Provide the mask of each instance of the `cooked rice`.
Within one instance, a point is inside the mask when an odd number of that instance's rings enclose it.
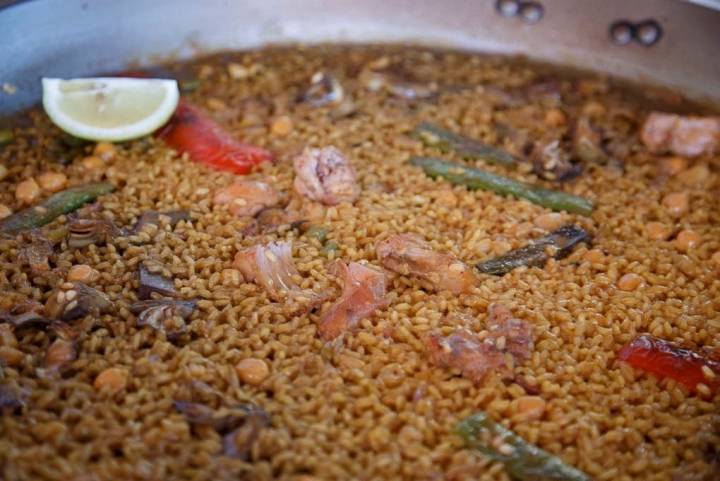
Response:
[[[299,208],[313,203],[293,193],[292,155],[307,147],[337,146],[353,161],[363,191],[357,203],[324,208],[321,221],[340,248],[334,255],[321,252],[322,244],[291,231],[242,237],[248,219],[233,218],[225,206],[212,206],[212,192],[230,183],[233,175],[205,169],[150,138],[117,145],[117,155],[94,175],[83,168],[80,155],[66,168],[58,164],[60,133],[37,108],[0,157],[11,173],[0,184],[0,203],[19,210],[14,194],[15,183],[48,170],[66,172],[71,186],[102,177],[119,186],[115,193],[102,197],[103,212],[121,226],[130,225],[147,209],[192,211],[192,222],[143,231],[141,245],[124,242],[57,251],[57,277],[34,277],[17,261],[19,242],[0,239],[0,308],[7,308],[18,293],[43,302],[73,264],[88,264],[102,275],[92,286],[111,296],[117,309],[112,314],[76,321],[85,330],[78,345],[78,359],[60,376],[41,369],[51,338],[43,331],[29,329],[15,334],[24,357],[18,367],[3,367],[4,382],[17,383],[26,395],[26,408],[0,420],[0,466],[5,480],[234,479],[331,479],[508,480],[502,466],[464,448],[451,431],[457,420],[482,408],[527,439],[582,470],[596,480],[708,480],[720,478],[720,399],[688,394],[679,385],[637,372],[615,361],[619,348],[642,332],[694,346],[720,347],[720,269],[709,260],[720,247],[720,157],[705,158],[714,173],[704,184],[686,187],[675,177],[657,180],[657,162],[632,138],[625,171],[596,165],[561,188],[596,200],[593,217],[567,216],[594,234],[594,247],[606,253],[601,263],[591,264],[584,246],[563,261],[550,261],[544,268],[518,269],[502,277],[485,276],[470,296],[423,289],[422,281],[392,274],[388,288],[390,305],[339,342],[325,347],[317,335],[317,321],[341,291],[341,284],[325,271],[333,258],[376,263],[375,242],[395,233],[413,232],[469,263],[519,247],[541,234],[532,221],[548,210],[527,202],[434,181],[408,163],[409,156],[428,152],[407,134],[421,118],[490,142],[497,141],[492,121],[543,129],[543,99],[495,112],[475,86],[520,87],[542,76],[543,68],[511,63],[504,59],[412,49],[386,49],[420,77],[444,85],[471,86],[447,91],[436,100],[407,101],[364,91],[355,79],[359,65],[381,56],[379,48],[315,48],[227,54],[199,60],[181,70],[202,78],[200,88],[188,95],[239,137],[279,153],[279,161],[248,177],[271,183]],[[478,388],[455,372],[431,366],[422,340],[431,330],[451,325],[453,313],[473,314],[481,331],[491,302],[501,302],[533,326],[537,344],[531,359],[516,369],[518,383],[491,380]],[[272,302],[259,285],[244,283],[231,263],[238,250],[264,241],[294,239],[294,260],[301,274],[300,287],[333,294],[320,310],[304,315],[298,306]],[[272,426],[263,431],[248,463],[222,456],[221,436],[209,429],[192,429],[172,401],[198,395],[213,406],[220,401],[192,383],[198,380],[221,393],[228,403],[255,402],[272,416]],[[159,261],[171,271],[183,298],[201,300],[186,337],[172,343],[149,327],[138,327],[128,307],[136,301],[138,264],[145,260]],[[294,105],[295,97],[317,70],[335,71],[359,110],[353,117],[332,118],[327,109]],[[644,228],[651,220],[699,232],[703,242],[685,255],[669,242],[648,239]],[[523,422],[513,417],[513,401],[534,387],[548,404],[543,420]],[[99,394],[92,385],[97,374],[107,367],[123,367],[131,373],[126,389],[112,396]],[[241,383],[233,366],[249,356],[267,361],[270,376],[257,387]],[[660,203],[664,195],[679,190],[689,191],[691,209],[681,219],[672,219]],[[640,108],[633,97],[614,87],[591,97],[608,111],[621,107]],[[645,284],[631,292],[616,288],[619,278],[630,272],[640,275]],[[269,134],[272,121],[283,114],[293,121],[287,136]],[[252,76],[235,80],[227,69],[229,61],[246,67]],[[568,114],[578,113],[589,99],[569,94]],[[247,98],[262,98],[270,107],[248,106]],[[536,182],[534,174],[512,172],[512,176]],[[569,93],[573,82],[563,79],[560,86]]]

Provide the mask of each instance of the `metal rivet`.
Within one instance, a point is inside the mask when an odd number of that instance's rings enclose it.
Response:
[[[517,15],[520,9],[520,3],[516,0],[498,0],[496,3],[496,8],[498,12],[502,15],[506,17],[513,17]]]
[[[649,20],[638,23],[635,28],[636,32],[635,35],[639,43],[645,46],[649,46],[653,45],[659,41],[662,35],[662,30],[659,24],[653,20]]]
[[[635,35],[635,27],[627,21],[619,21],[612,24],[609,30],[611,38],[615,44],[620,45],[626,45],[632,41]]]
[[[532,24],[539,22],[543,18],[544,10],[541,4],[534,2],[526,2],[521,5],[519,13],[520,17],[526,22]]]

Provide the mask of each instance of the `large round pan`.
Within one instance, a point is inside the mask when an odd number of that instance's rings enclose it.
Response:
[[[253,48],[269,43],[310,42],[410,42],[525,55],[534,58],[616,74],[627,78],[679,88],[689,96],[720,101],[720,1],[638,0],[607,0],[599,1],[553,0],[526,1],[514,0],[135,0],[39,0],[12,2],[0,1],[0,113],[8,113],[38,101],[40,76],[79,76],[120,69],[131,63],[149,64],[168,57],[188,57],[203,51]]]

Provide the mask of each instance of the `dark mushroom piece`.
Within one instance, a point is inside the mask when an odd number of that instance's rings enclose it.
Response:
[[[15,413],[25,406],[25,402],[19,388],[13,385],[8,384],[0,384],[0,412],[5,413]]]
[[[270,425],[270,415],[260,407],[250,404],[246,404],[215,410],[203,404],[181,401],[175,401],[175,408],[182,413],[190,424],[210,427],[223,436],[223,452],[226,456],[238,459],[247,460],[251,449],[261,430]]]
[[[566,181],[576,177],[582,173],[583,169],[583,165],[575,161],[563,142],[559,139],[553,139],[548,141],[540,141],[534,144],[530,157],[533,167],[533,171],[541,177],[548,180],[561,181]]]
[[[602,145],[603,138],[600,130],[594,126],[588,117],[584,116],[578,119],[575,126],[573,140],[573,145],[574,155],[583,162],[604,164],[608,162],[608,156]]]
[[[171,338],[178,336],[185,332],[186,328],[186,322],[195,310],[196,304],[196,300],[161,299],[156,300],[149,300],[137,302],[130,306],[131,313],[138,315],[138,325],[143,326],[147,325],[158,331],[164,332]]]
[[[45,310],[49,318],[67,322],[90,314],[98,315],[106,312],[112,307],[112,303],[107,296],[99,291],[80,282],[65,282],[57,289],[51,293],[45,305]]]
[[[50,319],[49,319],[37,312],[33,311],[28,311],[17,314],[9,313],[0,313],[0,322],[5,322],[12,325],[17,329],[32,328],[38,328],[43,329],[51,323]]]
[[[71,215],[68,219],[68,232],[67,243],[69,248],[80,248],[95,244],[101,244],[120,234],[120,230],[116,227],[112,221],[103,217],[91,218],[83,218]]]
[[[189,212],[182,210],[177,210],[161,212],[153,210],[150,210],[142,213],[140,217],[132,227],[132,228],[123,230],[123,235],[134,235],[139,233],[147,224],[159,225],[160,223],[161,216],[167,217],[170,226],[173,227],[181,221],[189,221],[191,217]]]
[[[423,83],[416,80],[408,74],[397,69],[380,71],[367,68],[361,73],[358,80],[370,91],[376,91],[385,90],[394,96],[407,100],[429,99],[435,96],[438,90],[437,86],[433,83]]]
[[[320,71],[315,73],[312,77],[310,87],[298,98],[302,102],[306,102],[315,107],[319,107],[331,104],[338,104],[343,101],[344,95],[344,90],[340,82],[330,73]]]
[[[151,299],[151,294],[156,293],[168,297],[177,297],[178,294],[174,287],[174,284],[172,279],[163,275],[160,271],[151,271],[145,263],[141,263],[139,267],[139,286],[138,295],[139,299],[144,300]]]

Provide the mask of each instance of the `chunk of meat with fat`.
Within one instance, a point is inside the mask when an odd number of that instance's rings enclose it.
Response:
[[[293,162],[296,175],[294,182],[294,186],[297,192],[313,200],[319,201],[327,205],[334,205],[344,202],[353,202],[358,198],[360,190],[356,180],[356,172],[344,155],[337,149],[332,146],[319,149],[313,148],[306,148]]]
[[[432,334],[425,339],[431,362],[441,367],[458,368],[463,375],[476,384],[480,384],[487,374],[492,371],[498,372],[504,377],[509,377],[505,354],[496,347],[493,343],[481,340],[474,334],[464,328],[460,328],[448,336],[443,336],[439,334]]]
[[[675,154],[690,157],[694,157],[704,154],[711,154],[718,150],[720,142],[720,117],[708,117],[686,116],[657,112],[652,112],[646,119],[641,131],[641,139],[651,152],[656,153],[671,152]]]
[[[301,276],[295,267],[292,257],[292,242],[272,242],[262,245],[257,245],[243,250],[237,253],[233,264],[242,274],[246,281],[256,283],[264,288],[272,299],[278,301],[290,299],[313,306],[321,302],[323,298],[309,289],[301,289],[293,278]]]
[[[331,267],[335,274],[344,278],[344,285],[342,295],[321,318],[318,328],[321,338],[327,341],[333,340],[345,332],[354,329],[361,320],[371,315],[376,309],[384,307],[387,303],[385,298],[386,292],[386,283],[385,274],[373,268],[354,262],[346,264],[342,261],[337,261]]]
[[[441,253],[433,250],[429,243],[416,234],[397,234],[377,244],[376,251],[378,258],[384,267],[400,274],[417,276],[429,281],[439,290],[447,290],[455,294],[468,292],[473,287],[477,285],[478,280],[471,269],[451,253]]]
[[[487,327],[490,332],[489,338],[494,340],[500,349],[504,349],[511,354],[517,360],[524,360],[529,358],[534,346],[533,334],[531,326],[526,322],[513,316],[512,312],[503,304],[495,303],[489,306],[488,311],[488,320]],[[501,338],[505,339],[503,348]]]
[[[506,307],[499,304],[492,304],[488,310],[488,321],[487,326],[489,333],[483,341],[475,334],[462,326],[446,337],[436,332],[426,338],[426,344],[431,362],[441,367],[445,367],[459,369],[463,375],[476,384],[480,384],[490,373],[496,373],[506,379],[512,378],[514,365],[528,358],[533,350],[532,328],[527,322],[514,318]]]
[[[264,182],[247,180],[237,180],[232,184],[217,190],[213,198],[213,204],[218,205],[223,205],[228,204],[230,212],[237,216],[253,216],[265,208],[275,206],[280,202],[280,198],[278,194],[271,186]]]

